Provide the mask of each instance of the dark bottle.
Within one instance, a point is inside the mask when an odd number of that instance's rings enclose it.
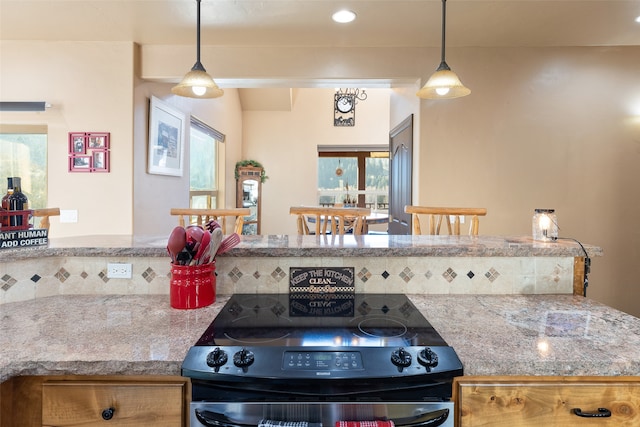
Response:
[[[9,203],[9,211],[21,211],[29,209],[28,199],[26,195],[21,191],[21,177],[13,177],[13,194],[8,197]],[[10,216],[10,226],[23,226],[23,216],[18,215]]]
[[[4,212],[9,211],[9,196],[13,194],[14,190],[13,185],[13,177],[8,177],[7,180],[8,181],[7,188],[7,193],[3,197],[1,201],[0,219],[0,223],[2,227],[9,227],[9,216]]]

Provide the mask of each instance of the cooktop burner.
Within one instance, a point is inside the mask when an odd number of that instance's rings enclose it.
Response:
[[[413,346],[447,346],[445,341],[404,294],[234,294],[201,337],[195,346],[296,346],[300,347],[315,346],[365,347]]]

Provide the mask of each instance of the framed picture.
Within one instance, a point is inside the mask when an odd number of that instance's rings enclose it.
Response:
[[[86,154],[85,133],[69,133],[69,154]]]
[[[69,137],[68,168],[69,172],[109,172],[110,144],[110,133],[100,132],[70,132]]]
[[[82,155],[80,156],[73,156],[69,157],[69,171],[78,172],[91,172],[92,164],[92,156],[86,156]]]
[[[109,133],[89,133],[87,137],[88,141],[88,149],[109,149]]]
[[[109,155],[108,151],[104,150],[94,150],[92,153],[92,171],[97,172],[109,172]]]
[[[155,174],[177,176],[182,176],[183,172],[183,162],[186,127],[186,115],[168,104],[157,98],[152,96],[150,102],[149,136],[148,151],[148,173]]]

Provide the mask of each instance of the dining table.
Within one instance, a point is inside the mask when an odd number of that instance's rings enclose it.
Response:
[[[363,232],[363,234],[369,234],[369,226],[379,224],[385,224],[389,222],[389,216],[388,212],[376,211],[377,212],[372,212],[365,217],[365,222]],[[306,220],[310,223],[316,224],[316,217],[312,215],[307,215]],[[348,224],[349,228],[352,224]]]

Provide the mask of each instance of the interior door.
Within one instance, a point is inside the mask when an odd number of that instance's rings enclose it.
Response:
[[[404,206],[411,204],[412,198],[412,177],[413,115],[410,115],[390,132],[390,145],[389,150],[390,154],[389,211],[389,225],[388,234],[397,235],[406,235],[411,234],[411,215],[404,213]]]

